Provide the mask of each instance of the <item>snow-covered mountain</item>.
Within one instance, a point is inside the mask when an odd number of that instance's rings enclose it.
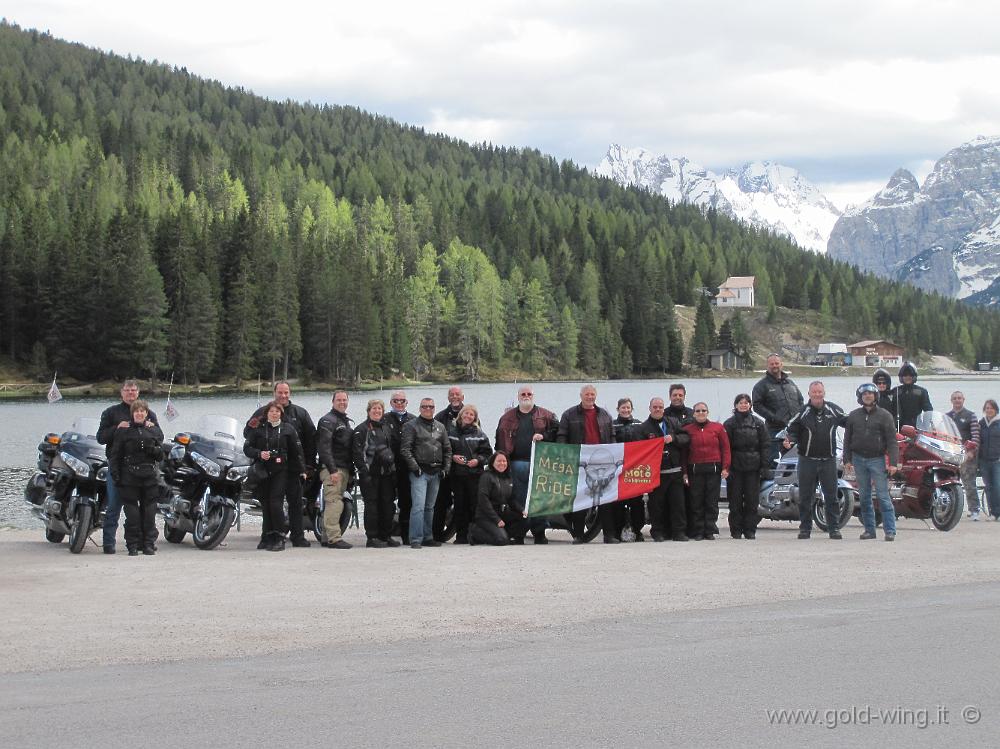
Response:
[[[997,304],[1000,297],[1000,202],[1000,137],[980,137],[948,152],[936,164],[922,186],[912,174],[903,169],[897,170],[883,189],[864,204],[848,209],[833,228],[828,248],[831,257],[846,260],[863,269],[910,283],[919,287],[981,304]]]
[[[671,157],[652,153],[640,148],[629,149],[613,143],[594,173],[611,178],[624,185],[631,184],[644,187],[660,194],[672,201],[690,203],[707,208],[711,207],[754,226],[767,229],[791,238],[802,247],[821,253],[826,251],[828,237],[841,212],[820,191],[793,168],[767,162],[754,162],[717,174],[683,157]]]

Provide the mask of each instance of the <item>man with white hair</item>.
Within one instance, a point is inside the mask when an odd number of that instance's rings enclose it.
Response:
[[[614,442],[613,420],[607,411],[596,405],[597,391],[593,384],[583,385],[580,391],[581,403],[564,411],[560,419],[556,442],[569,444],[606,444]],[[605,544],[621,543],[615,531],[614,509],[607,505],[601,505],[598,509]],[[574,544],[583,543],[587,510],[582,510],[572,513],[572,531]]]
[[[506,453],[509,459],[513,482],[513,497],[520,507],[524,507],[527,495],[532,445],[538,441],[555,441],[558,429],[558,423],[554,413],[535,404],[533,385],[523,383],[518,389],[518,406],[507,410],[500,418],[495,435],[495,451]],[[543,517],[533,517],[528,519],[535,544],[547,544],[545,533],[546,522]]]

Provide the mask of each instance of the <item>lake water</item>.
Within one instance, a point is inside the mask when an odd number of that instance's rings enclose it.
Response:
[[[23,502],[23,488],[35,468],[38,444],[45,433],[66,431],[76,417],[87,416],[98,417],[112,401],[92,399],[68,399],[50,405],[41,397],[38,401],[0,403],[0,526],[40,527],[40,523],[32,518]],[[234,417],[242,424],[256,408],[256,396],[232,396],[175,398],[173,402],[179,414],[175,421],[167,422],[164,415],[165,399],[159,398],[149,404],[157,413],[166,436],[194,428],[201,415],[220,414]],[[924,377],[919,382],[929,390],[935,409],[950,411],[950,393],[961,389],[966,395],[968,407],[978,414],[985,398],[1000,398],[1000,380],[990,376],[970,376],[966,378]],[[683,379],[687,391],[687,406],[703,400],[709,405],[711,419],[722,421],[731,414],[734,395],[743,392],[749,393],[760,375],[751,378]],[[666,397],[670,380],[621,380],[594,383],[598,390],[598,403],[614,416],[616,402],[621,396],[633,398],[636,418],[646,418],[648,400],[654,396]],[[507,404],[515,400],[517,384],[464,384],[465,401],[478,407],[483,427],[492,440],[499,418]],[[559,414],[579,401],[580,382],[532,382],[536,403]],[[856,406],[854,391],[862,381],[853,377],[824,377],[828,398],[848,411]],[[331,394],[327,392],[304,392],[297,394],[293,391],[293,402],[307,408],[315,421],[330,410]],[[410,387],[407,391],[410,411],[415,413],[421,397],[433,397],[438,411],[446,405],[447,386]],[[368,398],[381,398],[388,406],[389,391],[350,392],[349,415],[356,421],[363,420]],[[795,376],[791,374],[804,394],[809,379]]]

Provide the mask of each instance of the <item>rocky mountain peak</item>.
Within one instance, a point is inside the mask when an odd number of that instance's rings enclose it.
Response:
[[[872,201],[872,205],[880,207],[887,207],[912,201],[921,189],[916,177],[908,170],[901,168],[896,170],[885,187],[875,195]]]

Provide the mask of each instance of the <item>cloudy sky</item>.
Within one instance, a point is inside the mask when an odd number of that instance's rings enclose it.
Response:
[[[1000,7],[995,0],[881,0],[825,2],[620,0],[614,3],[590,3],[585,0],[480,0],[413,2],[257,2],[77,0],[8,0],[1,11],[10,22],[94,47],[167,63],[272,98],[352,105],[471,141],[530,147],[593,168],[612,142],[688,158],[716,170],[764,158],[798,168],[836,203],[858,202],[880,188],[896,168],[906,166],[922,180],[944,152],[979,135],[1000,135]]]

